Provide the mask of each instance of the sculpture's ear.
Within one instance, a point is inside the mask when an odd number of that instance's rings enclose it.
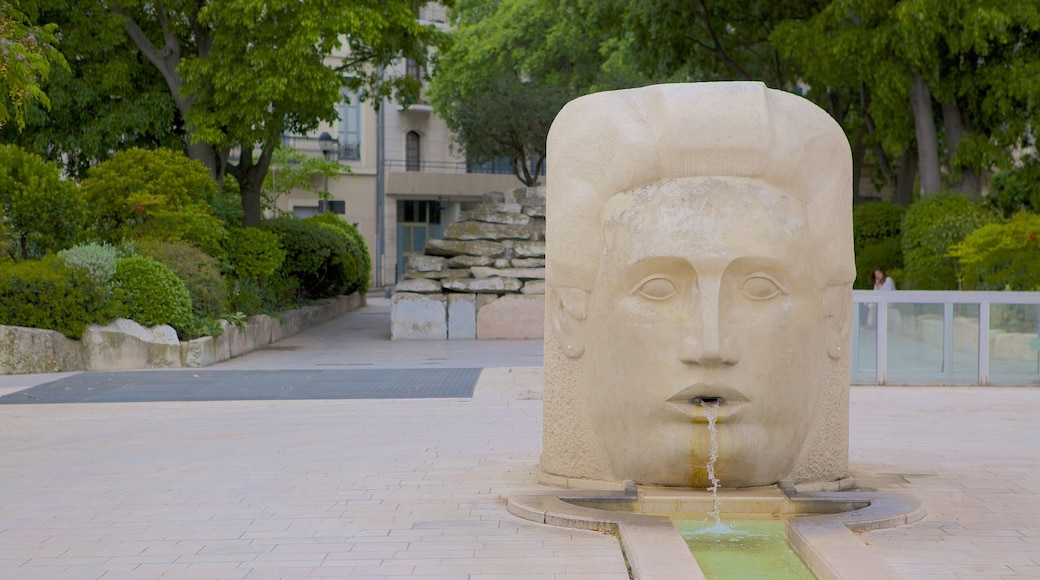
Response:
[[[588,292],[582,289],[574,288],[551,288],[547,296],[547,310],[553,331],[560,342],[565,354],[570,358],[580,358],[584,353],[584,322],[587,316],[587,306]]]
[[[833,359],[838,360],[850,346],[849,342],[852,318],[852,294],[850,285],[839,284],[825,287],[823,294],[824,322],[826,326],[827,340],[827,353]]]

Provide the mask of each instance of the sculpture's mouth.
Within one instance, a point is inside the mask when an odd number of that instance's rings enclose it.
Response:
[[[715,409],[716,422],[721,423],[733,421],[739,416],[740,412],[750,402],[739,391],[722,385],[708,384],[696,384],[683,389],[667,400],[669,405],[683,414],[693,419],[694,423],[708,423],[711,409]]]

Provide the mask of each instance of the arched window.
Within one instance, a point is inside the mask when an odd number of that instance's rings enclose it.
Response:
[[[420,171],[420,135],[415,131],[409,131],[406,136],[406,171]]]

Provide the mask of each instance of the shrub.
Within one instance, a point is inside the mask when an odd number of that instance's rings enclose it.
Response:
[[[56,330],[73,339],[79,339],[87,326],[91,324],[105,324],[117,316],[116,308],[105,287],[94,280],[85,270],[68,266],[52,254],[38,261],[25,261],[15,264],[0,265],[0,324]]]
[[[965,290],[1004,290],[1033,291],[1040,290],[1040,215],[1022,211],[1015,215],[1009,222],[988,224],[972,232],[959,243],[952,246],[947,254],[959,261],[962,285]]]
[[[231,270],[237,277],[257,283],[261,283],[269,279],[284,262],[286,256],[280,244],[279,236],[271,231],[258,228],[233,228],[224,244],[226,259]]]
[[[190,294],[182,281],[166,266],[154,259],[139,255],[118,259],[113,285],[120,294],[117,308],[119,316],[133,320],[146,327],[167,324],[177,330],[179,334],[189,329],[193,321]]]
[[[58,252],[58,256],[68,265],[83,269],[94,281],[103,286],[107,286],[114,276],[116,269],[116,263],[119,258],[128,256],[133,253],[133,248],[126,246],[119,247],[104,243],[90,243],[77,246]]]
[[[10,257],[16,260],[35,259],[71,246],[79,239],[85,211],[85,205],[78,189],[71,183],[61,179],[59,166],[12,145],[0,145],[0,232]]]
[[[346,236],[349,258],[348,262],[350,269],[348,286],[344,292],[349,294],[358,291],[364,292],[368,290],[370,282],[370,274],[372,263],[368,248],[364,238],[355,226],[349,223],[332,213],[326,212],[306,219],[310,221],[314,221],[332,229]]]
[[[314,221],[302,220],[289,215],[264,221],[263,227],[279,236],[281,245],[285,251],[286,258],[280,270],[281,277],[295,279],[298,283],[297,298],[301,299],[330,297],[342,294],[350,285],[347,259],[348,251],[346,237]],[[288,299],[280,291],[276,296],[280,300]]]
[[[907,210],[889,202],[867,202],[853,208],[854,237],[857,277],[856,288],[873,289],[872,272],[878,268],[882,268],[891,276],[893,272],[903,267],[903,256],[901,246],[901,222]]]
[[[81,189],[91,208],[90,223],[92,234],[103,241],[118,243],[124,239],[148,237],[168,241],[182,241],[192,244],[210,255],[220,257],[222,243],[227,234],[222,221],[212,215],[212,204],[216,195],[216,186],[204,165],[175,152],[163,149],[155,150],[130,149],[117,153],[110,159],[90,169]]]
[[[902,226],[902,247],[905,265],[902,289],[936,290],[958,289],[957,265],[955,259],[947,255],[950,247],[964,239],[968,234],[996,218],[991,212],[961,195],[953,194],[940,194],[923,199],[909,208],[904,218]]]
[[[225,311],[225,302],[226,286],[220,271],[220,262],[195,247],[181,243],[162,243],[152,240],[142,240],[135,245],[139,254],[155,259],[168,267],[176,276],[182,280],[190,295],[193,313],[199,318],[219,318]]]

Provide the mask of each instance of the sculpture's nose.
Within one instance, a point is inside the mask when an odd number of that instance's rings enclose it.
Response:
[[[679,346],[679,357],[682,362],[689,364],[709,365],[716,364],[734,364],[739,361],[739,348],[731,331],[721,328],[719,302],[716,295],[714,300],[706,300],[701,304],[699,320],[700,324],[693,324],[689,331],[681,340]],[[695,321],[699,317],[693,316]]]

